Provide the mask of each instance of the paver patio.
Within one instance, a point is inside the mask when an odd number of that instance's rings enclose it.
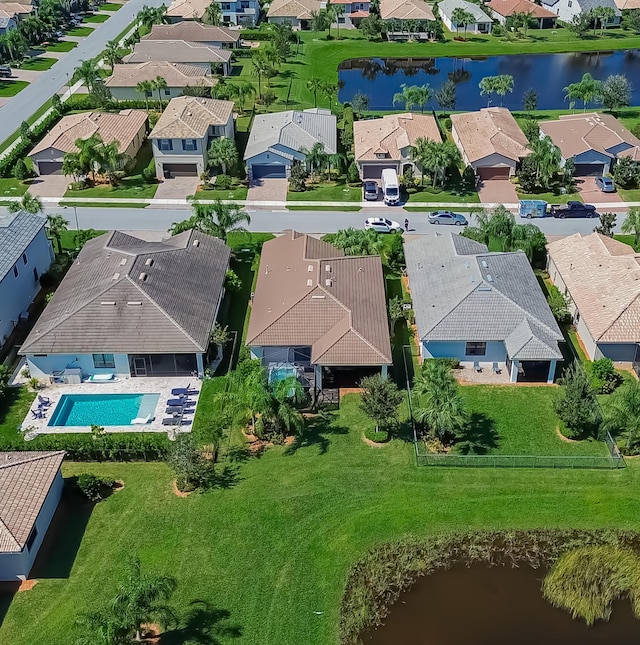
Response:
[[[517,204],[519,200],[514,186],[509,180],[505,179],[481,180],[478,191],[479,197],[481,203],[498,204]]]
[[[623,199],[618,192],[610,193],[604,193],[595,185],[595,177],[581,177],[575,179],[577,190],[585,203],[599,204],[622,203]]]

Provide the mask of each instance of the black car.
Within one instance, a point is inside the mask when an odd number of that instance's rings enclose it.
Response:
[[[12,76],[12,71],[9,65],[0,65],[0,77],[4,78],[8,78]]]

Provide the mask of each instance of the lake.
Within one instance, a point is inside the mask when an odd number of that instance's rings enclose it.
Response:
[[[487,106],[487,97],[481,97],[478,84],[484,76],[509,75],[514,76],[514,92],[504,97],[504,106],[514,110],[522,110],[522,96],[530,87],[538,92],[538,109],[566,109],[569,105],[564,100],[563,87],[580,80],[584,72],[589,72],[596,78],[602,80],[612,74],[624,74],[633,84],[632,105],[640,105],[640,50],[626,50],[613,52],[550,54],[525,54],[470,58],[352,59],[344,61],[339,65],[339,101],[349,102],[358,90],[369,96],[371,110],[386,110],[403,109],[402,104],[393,106],[393,95],[401,90],[401,84],[416,85],[427,84],[437,90],[448,77],[457,84],[457,110],[476,110]],[[492,105],[500,105],[500,97],[494,97]],[[432,100],[428,106],[436,108],[437,104]]]
[[[589,628],[583,620],[573,620],[568,612],[554,608],[543,599],[541,588],[544,572],[524,566],[517,568],[455,565],[452,569],[421,578],[408,592],[404,593],[392,608],[383,626],[365,633],[362,638],[364,645],[459,645],[463,644],[484,645],[516,644],[521,645],[559,644],[566,645],[630,645],[640,643],[640,621],[634,618],[629,600],[620,600],[614,604],[612,616],[608,622],[599,622]]]

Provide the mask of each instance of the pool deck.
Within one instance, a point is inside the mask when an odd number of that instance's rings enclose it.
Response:
[[[105,432],[166,432],[169,438],[174,440],[177,433],[191,431],[202,383],[198,379],[178,377],[155,378],[150,376],[140,378],[127,378],[101,383],[92,383],[86,382],[78,385],[54,384],[40,390],[39,394],[50,399],[52,403],[46,410],[46,417],[42,419],[34,419],[30,410],[21,425],[25,433],[25,439],[29,440],[43,434],[90,433],[90,426],[48,426],[49,421],[62,395],[93,394],[159,394],[159,400],[154,413],[153,421],[145,425],[105,426]],[[199,392],[189,397],[197,403],[191,408],[195,411],[184,416],[185,424],[181,426],[162,426],[162,419],[167,416],[165,412],[167,399],[174,398],[171,394],[172,388],[186,387],[188,383]],[[37,410],[37,397],[30,409]]]

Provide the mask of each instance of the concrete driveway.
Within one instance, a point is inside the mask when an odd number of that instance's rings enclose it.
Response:
[[[63,197],[70,183],[73,183],[73,178],[60,174],[52,174],[39,176],[32,179],[27,190],[32,194],[41,197]]]
[[[480,202],[484,203],[499,204],[517,204],[519,200],[514,186],[508,179],[492,179],[490,180],[481,180],[479,186],[478,190]]]
[[[247,201],[264,202],[285,202],[288,189],[288,179],[267,178],[265,179],[252,180],[249,187],[247,197]]]
[[[595,185],[595,177],[580,177],[575,179],[577,190],[585,203],[599,204],[602,203],[621,203],[623,200],[621,196],[617,192],[611,193],[604,193]]]
[[[173,200],[178,199],[186,199],[187,196],[194,195],[201,180],[197,177],[175,177],[173,178],[163,179],[159,185],[154,197],[155,200],[169,199]]]

